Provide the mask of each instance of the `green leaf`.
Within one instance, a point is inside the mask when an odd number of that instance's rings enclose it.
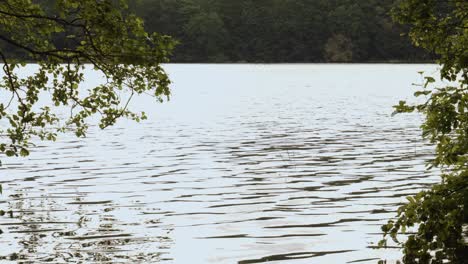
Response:
[[[29,155],[29,151],[27,149],[23,148],[21,148],[20,153],[21,156],[24,157],[25,157]]]
[[[418,96],[424,95],[426,96],[432,93],[432,91],[418,91],[414,93],[415,98],[416,97],[420,97]]]

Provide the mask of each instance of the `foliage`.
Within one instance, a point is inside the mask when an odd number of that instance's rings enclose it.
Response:
[[[142,0],[140,4],[135,6],[135,11],[145,19],[147,28],[173,36],[181,42],[174,52],[173,62],[215,62],[220,59],[226,62],[327,62],[330,58],[325,50],[329,39],[340,41],[344,38],[334,38],[334,36],[342,36],[350,43],[349,48],[353,62],[386,61],[392,60],[399,61],[432,60],[431,56],[412,46],[410,42],[399,34],[405,32],[405,28],[392,24],[389,12],[394,0],[235,0]]]
[[[352,61],[352,45],[350,40],[344,36],[340,34],[336,35],[333,35],[327,42],[325,46],[325,55],[328,61],[335,62],[348,62]]]
[[[181,43],[174,49],[174,55],[171,60],[177,62],[321,62],[331,61],[326,51],[326,46],[333,47],[329,41],[347,39],[349,50],[345,55],[351,53],[353,62],[392,61],[433,61],[432,57],[418,48],[413,47],[408,39],[399,35],[407,31],[405,27],[394,25],[388,12],[395,0],[234,0],[140,0],[131,2],[131,10],[144,19],[146,31],[159,32],[172,36]],[[65,36],[57,36],[57,46],[66,41]],[[47,2],[51,0],[35,0],[39,2]],[[334,36],[343,36],[343,38],[334,38]],[[335,48],[343,44],[337,43]]]
[[[398,7],[394,9],[393,16],[399,23],[409,24],[411,28],[409,35],[415,45],[435,53],[441,57],[439,61],[443,67],[441,71],[441,77],[453,81],[457,79],[457,75],[461,74],[461,81],[466,85],[468,81],[468,74],[467,70],[468,58],[468,36],[467,32],[468,28],[468,2],[459,0],[400,0]]]
[[[134,113],[128,109],[129,102],[134,94],[149,93],[160,101],[169,96],[169,80],[160,63],[167,61],[174,44],[170,38],[156,33],[150,34],[145,31],[142,19],[129,12],[125,1],[64,0],[44,1],[40,5],[28,0],[8,0],[0,2],[0,56],[3,61],[3,75],[0,81],[0,90],[2,97],[0,104],[1,139],[0,152],[10,156],[28,156],[31,136],[49,140],[55,140],[58,132],[73,130],[78,137],[85,137],[89,119],[93,116],[99,116],[99,128],[105,128],[114,124],[119,117],[126,117],[137,121],[146,118],[144,113]],[[82,87],[86,64],[106,77],[106,82],[94,87]],[[34,61],[39,65],[35,73],[25,77],[21,75],[27,61]],[[58,115],[58,108],[68,109],[68,116]],[[18,52],[14,54],[8,51],[14,50]],[[127,98],[120,94],[128,94]]]
[[[468,185],[468,173],[465,172],[459,175],[448,174],[443,176],[443,183],[435,185],[429,190],[419,192],[417,195],[408,197],[408,203],[398,209],[398,217],[395,221],[391,220],[381,229],[391,237],[393,241],[404,245],[403,250],[404,256],[403,263],[445,263],[447,260],[450,263],[465,263],[468,259],[468,249],[464,242],[463,231],[463,224],[468,221],[468,212],[463,209],[467,205]],[[407,240],[402,244],[396,235],[407,232],[408,229],[417,225],[417,232],[408,236]],[[380,246],[386,246],[386,240],[382,240]]]
[[[382,227],[384,234],[403,246],[404,263],[468,263],[468,246],[465,240],[468,234],[463,234],[468,222],[468,48],[468,2],[455,0],[444,1],[432,0],[401,0],[394,11],[395,19],[401,23],[408,23],[411,27],[409,35],[414,43],[439,55],[441,67],[441,79],[450,82],[442,86],[436,83],[433,77],[426,76],[420,90],[415,93],[415,97],[426,96],[424,102],[411,105],[402,100],[395,108],[397,113],[418,111],[426,117],[421,127],[423,137],[435,145],[435,157],[428,165],[439,167],[443,173],[442,182],[434,186],[429,190],[423,191],[412,197],[408,197],[408,203],[399,209],[396,221],[392,220]],[[406,242],[400,242],[396,236],[407,233],[408,228],[417,228],[416,232],[408,235]],[[379,245],[385,246],[387,240],[383,239]]]

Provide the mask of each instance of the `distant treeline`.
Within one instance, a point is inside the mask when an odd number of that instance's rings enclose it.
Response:
[[[393,23],[389,13],[395,0],[135,0],[129,1],[131,10],[144,19],[147,31],[167,34],[179,41],[171,59],[174,62],[262,62],[266,63],[285,62],[411,62],[432,61],[432,55],[412,46],[407,36],[402,36],[405,32],[404,28]],[[43,0],[38,2],[50,3],[54,0]],[[62,42],[59,38],[56,42]]]
[[[389,13],[396,0],[217,0],[140,0],[135,2],[133,7],[137,14],[144,18],[148,31],[154,31],[170,35],[181,42],[174,52],[172,60],[178,62],[362,62],[401,61],[410,62],[431,60],[431,56],[422,50],[413,47],[407,37],[402,35],[406,29],[393,23]]]

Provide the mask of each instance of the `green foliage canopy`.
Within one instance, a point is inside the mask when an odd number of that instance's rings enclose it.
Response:
[[[30,0],[0,0],[0,57],[3,62],[0,84],[0,90],[2,97],[0,101],[0,152],[10,156],[19,155],[24,156],[28,155],[32,137],[50,140],[55,140],[57,133],[72,130],[80,137],[85,136],[89,125],[88,120],[93,116],[99,116],[99,127],[103,128],[113,125],[119,117],[126,117],[137,121],[146,118],[144,113],[135,113],[128,109],[129,102],[133,95],[145,93],[150,94],[160,101],[170,96],[169,79],[160,64],[167,61],[175,43],[170,37],[155,33],[150,34],[145,31],[143,21],[129,11],[126,1],[102,0],[55,0],[41,1],[41,5]],[[106,82],[94,87],[81,87],[85,77],[83,72],[86,67],[90,67],[106,76]],[[35,73],[25,77],[19,74],[30,60],[39,66]],[[66,108],[70,114],[66,117],[57,115],[57,108]],[[52,105],[41,105],[40,101],[44,96],[51,100]],[[17,55],[8,51],[15,50]],[[119,94],[128,94],[125,98]]]
[[[406,31],[405,27],[393,24],[389,12],[395,0],[225,0],[141,0],[136,2],[134,9],[137,14],[145,19],[147,30],[161,32],[172,36],[181,43],[176,47],[172,61],[180,62],[308,62],[347,61],[360,62],[383,61],[427,61],[432,60],[431,54],[424,53],[422,49],[413,47],[408,39],[399,35]],[[344,55],[335,56],[329,52],[346,44]]]
[[[440,78],[449,83],[444,85],[436,84],[434,77],[426,76],[415,96],[425,96],[426,100],[419,104],[408,104],[403,100],[395,108],[397,113],[420,112],[425,118],[422,127],[422,136],[435,145],[435,157],[428,165],[439,167],[442,172],[442,182],[412,197],[408,197],[408,203],[398,209],[398,217],[382,227],[384,234],[403,246],[403,263],[468,263],[468,246],[466,241],[468,222],[468,2],[456,0],[441,1],[437,0],[401,0],[394,10],[395,20],[401,23],[409,24],[411,28],[409,35],[415,45],[420,46],[439,55],[441,67]],[[399,242],[398,235],[407,233],[412,227],[416,233],[409,233],[405,242]],[[379,245],[385,246],[387,242],[385,238]]]
[[[398,0],[235,0],[133,0],[128,2],[130,10],[144,19],[146,32],[158,32],[169,35],[181,43],[175,47],[171,61],[178,62],[320,62],[336,61],[369,62],[401,61],[408,62],[433,60],[433,55],[425,52],[420,48],[413,47],[408,39],[399,35],[407,31],[406,27],[393,24],[389,12],[393,3]],[[64,34],[56,34],[54,41],[57,47],[62,47],[70,42]],[[44,7],[52,6],[56,0],[33,0]],[[8,51],[19,58],[24,55],[16,50]],[[344,45],[345,52],[340,55],[338,51]]]

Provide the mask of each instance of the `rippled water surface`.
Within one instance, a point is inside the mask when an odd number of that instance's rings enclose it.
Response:
[[[424,162],[430,158],[431,148],[421,142],[418,127],[422,119],[415,115],[391,116],[391,106],[400,99],[411,98],[411,83],[419,81],[417,70],[435,71],[434,65],[166,65],[173,82],[173,97],[169,103],[155,105],[149,97],[136,99],[131,107],[148,112],[150,119],[140,124],[124,121],[104,131],[92,128],[87,138],[79,139],[64,134],[56,143],[40,142],[27,159],[3,159],[0,181],[5,189],[0,201],[0,207],[13,210],[13,217],[0,216],[0,256],[35,263],[47,262],[116,263],[260,263],[271,261],[275,263],[374,263],[381,258],[396,260],[400,255],[397,249],[379,250],[372,249],[381,236],[380,225],[394,215],[394,211],[407,195],[412,194],[438,180],[436,174],[425,171]],[[98,75],[89,73],[88,84],[101,81]]]

